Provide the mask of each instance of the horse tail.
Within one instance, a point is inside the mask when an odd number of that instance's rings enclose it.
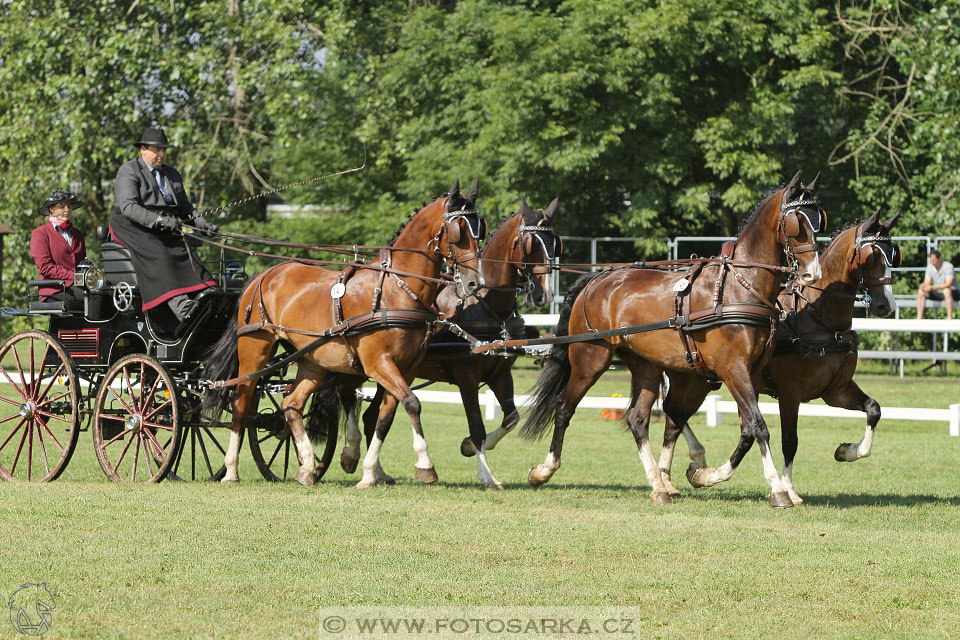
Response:
[[[332,433],[336,433],[336,428],[345,424],[347,416],[354,410],[357,404],[357,397],[352,386],[344,387],[340,386],[340,378],[339,374],[334,374],[313,392],[311,405],[304,425],[308,436],[313,443],[317,444],[325,441]]]
[[[217,342],[204,353],[202,357],[205,364],[203,370],[203,377],[210,380],[225,380],[236,376],[239,368],[238,345],[238,322],[236,313],[232,313],[230,321],[223,334]],[[201,404],[201,414],[209,416],[212,420],[217,420],[223,408],[232,397],[233,388],[211,389],[205,394]]]
[[[554,424],[557,409],[562,404],[563,394],[569,381],[571,370],[568,354],[569,344],[555,344],[546,357],[546,362],[531,392],[534,397],[525,421],[519,432],[521,437],[532,440],[542,438],[550,426]],[[583,275],[565,292],[555,336],[560,337],[569,335],[569,324],[574,302],[585,287],[602,272]]]

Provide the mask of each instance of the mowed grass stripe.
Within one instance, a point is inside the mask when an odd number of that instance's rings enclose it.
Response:
[[[548,444],[509,437],[489,456],[494,472],[509,490],[499,494],[479,489],[475,462],[458,455],[466,424],[457,406],[425,405],[424,427],[441,482],[425,488],[414,483],[409,421],[400,414],[388,438],[382,461],[399,485],[360,492],[352,486],[358,478],[333,467],[317,488],[263,482],[243,448],[240,486],[177,482],[135,487],[109,484],[100,472],[87,431],[63,479],[45,486],[0,485],[0,527],[8,533],[0,557],[0,591],[8,595],[22,583],[46,581],[57,601],[50,637],[87,638],[227,637],[231,638],[316,637],[318,607],[366,604],[407,605],[624,605],[643,612],[635,626],[647,635],[681,637],[730,636],[759,638],[786,632],[832,637],[949,637],[960,624],[960,564],[957,467],[959,442],[942,423],[882,421],[872,457],[852,464],[836,464],[831,455],[839,442],[859,440],[864,423],[856,420],[803,419],[794,480],[807,505],[782,512],[769,509],[756,448],[750,452],[731,482],[694,492],[683,477],[687,462],[685,444],[678,445],[673,478],[685,497],[666,507],[653,505],[632,437],[617,423],[600,420],[598,410],[578,412],[567,435],[562,467],[550,484],[537,491],[526,488],[526,470],[544,458]],[[870,378],[864,380],[865,390],[889,406],[945,406],[957,380]],[[739,436],[734,416],[713,430],[697,415],[692,422],[712,464],[723,463]],[[625,379],[616,373],[598,385],[595,395],[628,391]],[[775,452],[779,451],[778,421],[769,418]],[[533,372],[521,371],[516,386],[524,392]],[[657,451],[663,427],[654,419],[654,447]]]

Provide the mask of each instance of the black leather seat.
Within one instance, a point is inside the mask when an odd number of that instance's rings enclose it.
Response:
[[[133,267],[129,251],[126,247],[110,240],[108,227],[104,225],[99,225],[96,230],[98,238],[104,241],[100,245],[102,267],[107,286],[114,286],[122,282],[126,282],[135,288],[138,284],[137,277]]]

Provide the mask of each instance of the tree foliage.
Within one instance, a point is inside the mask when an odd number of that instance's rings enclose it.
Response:
[[[956,18],[959,0],[822,2],[818,0],[579,0],[520,2],[243,0],[193,3],[104,0],[6,0],[0,4],[0,174],[8,207],[0,217],[22,237],[38,222],[33,213],[43,194],[59,186],[78,185],[89,205],[78,221],[91,228],[111,215],[111,182],[118,166],[133,155],[129,145],[148,124],[161,124],[181,150],[172,157],[199,207],[214,207],[302,180],[310,184],[281,192],[287,201],[321,206],[310,222],[264,219],[265,197],[231,209],[217,220],[232,228],[290,240],[347,244],[387,242],[396,226],[421,202],[442,193],[454,179],[480,179],[481,204],[491,223],[518,208],[521,194],[536,206],[560,196],[559,229],[566,234],[632,236],[639,240],[626,256],[663,255],[663,239],[674,235],[733,234],[761,196],[800,169],[807,178],[824,171],[824,201],[836,226],[881,208],[904,210],[898,230],[924,234],[956,234],[960,165],[955,138],[960,84]],[[8,251],[5,273],[15,289],[32,274],[32,262],[22,251]],[[364,171],[323,181],[315,178],[365,163]]]

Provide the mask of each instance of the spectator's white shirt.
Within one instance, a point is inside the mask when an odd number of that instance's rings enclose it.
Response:
[[[928,263],[926,267],[925,278],[929,278],[932,284],[937,285],[942,285],[949,278],[953,278],[951,289],[960,291],[960,285],[956,279],[954,266],[949,261],[943,260],[939,270],[935,269],[932,264]]]

